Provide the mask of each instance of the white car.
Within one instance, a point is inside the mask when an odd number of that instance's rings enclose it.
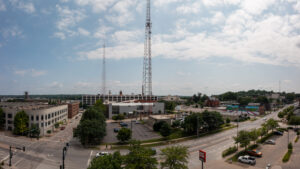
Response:
[[[96,154],[96,158],[102,156],[108,155],[110,153],[106,152],[99,152]]]
[[[267,144],[271,144],[275,145],[275,141],[273,140],[268,140],[264,143]]]
[[[252,165],[255,165],[256,163],[256,162],[255,158],[247,155],[243,156],[240,156],[238,159],[238,161],[244,163]]]

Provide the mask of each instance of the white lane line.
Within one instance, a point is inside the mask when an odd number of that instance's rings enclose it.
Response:
[[[93,151],[92,149],[89,157],[89,158],[87,162],[87,166],[89,166],[91,158]]]
[[[1,162],[7,160],[9,157],[9,155],[8,155],[5,157],[1,160],[0,159]]]

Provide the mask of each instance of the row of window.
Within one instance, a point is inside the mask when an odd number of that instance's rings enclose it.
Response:
[[[50,125],[55,123],[59,121],[65,117],[67,115],[63,115],[61,116],[60,116],[56,118],[51,121],[46,122],[44,123],[45,122],[40,123],[42,125],[39,126],[39,122],[38,124],[37,122],[38,127],[44,127],[45,125],[45,127],[50,126]]]
[[[46,120],[57,116],[65,112],[67,112],[67,109],[65,109],[55,112],[44,115],[38,116],[40,115],[36,115],[36,121],[39,121],[39,117],[41,117],[41,121],[43,121],[45,119]],[[31,115],[31,121],[34,121],[34,115]]]

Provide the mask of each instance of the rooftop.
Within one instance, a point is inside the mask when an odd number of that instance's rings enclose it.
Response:
[[[0,102],[0,107],[8,109],[25,110],[39,110],[53,107],[60,106],[58,105],[50,105],[46,103],[36,102]]]

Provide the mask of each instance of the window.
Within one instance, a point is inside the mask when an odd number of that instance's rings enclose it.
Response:
[[[12,121],[10,120],[6,121],[9,123],[7,124],[12,124]]]
[[[52,113],[52,119],[54,117],[54,113]]]
[[[47,126],[47,122],[46,121],[45,126]]]
[[[50,114],[48,114],[48,119],[50,119]]]
[[[44,120],[44,116],[42,114],[41,119],[42,120]]]
[[[57,114],[57,112],[55,112],[55,117]]]
[[[48,124],[49,125],[52,123],[49,121]]]
[[[39,121],[39,115],[36,116],[36,121]]]
[[[31,121],[35,120],[34,119],[34,116],[32,114],[31,116]]]
[[[12,118],[12,114],[8,114],[8,118]]]

